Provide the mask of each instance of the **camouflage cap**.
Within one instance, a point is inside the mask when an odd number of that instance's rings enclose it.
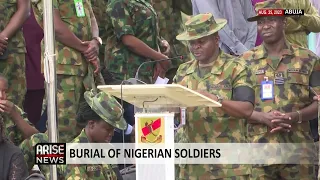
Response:
[[[282,9],[282,5],[281,5],[279,0],[265,0],[267,1],[260,2],[255,4],[255,10],[257,14],[256,16],[251,17],[247,19],[250,22],[256,21],[260,18],[259,17],[265,16],[259,14],[259,10],[263,10],[266,9],[264,10],[277,9]]]
[[[122,109],[120,104],[115,98],[108,94],[104,92],[95,93],[92,91],[87,91],[84,93],[84,97],[87,102],[92,109],[94,111],[106,122],[113,126],[114,127],[123,130],[127,129],[127,124],[125,120],[122,115],[123,113],[123,109]]]
[[[198,39],[203,37],[208,36],[219,31],[220,30],[227,24],[227,20],[225,19],[214,19],[213,15],[211,13],[208,13],[204,14],[199,14],[190,18],[185,24],[186,30],[186,31],[180,34],[176,37],[176,39],[182,41],[186,41]]]

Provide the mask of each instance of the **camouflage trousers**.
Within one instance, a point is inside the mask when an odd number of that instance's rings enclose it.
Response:
[[[83,83],[84,77],[79,76],[63,75],[57,75],[57,110],[58,126],[59,136],[58,141],[64,143],[70,142],[80,133],[81,129],[77,127],[76,119],[77,113],[79,106],[80,101],[84,99],[83,97],[85,89]]]
[[[8,82],[8,88],[9,86],[8,93],[8,100],[12,102],[16,105],[21,108],[23,108],[23,103],[27,89],[26,87],[25,62],[25,54],[23,53],[17,53],[13,54],[9,54],[7,59],[5,60],[1,60],[0,63],[0,73],[1,73],[7,78]]]
[[[275,165],[260,167],[255,167],[252,169],[252,173],[250,177],[250,180],[278,180],[282,179],[291,180],[314,180],[315,178],[315,166],[312,164],[289,165],[282,164],[284,165]]]

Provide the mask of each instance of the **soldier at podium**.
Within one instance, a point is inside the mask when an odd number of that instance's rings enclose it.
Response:
[[[192,17],[186,24],[186,31],[176,37],[182,41],[188,41],[192,53],[195,59],[185,63],[180,66],[174,79],[174,83],[185,86],[221,103],[223,107],[219,108],[201,107],[187,108],[186,113],[186,123],[183,127],[179,129],[175,138],[175,142],[184,143],[246,143],[246,138],[245,131],[246,123],[245,119],[249,117],[253,111],[253,106],[255,99],[255,94],[252,87],[253,81],[251,80],[252,74],[250,70],[237,58],[227,54],[219,49],[219,37],[218,32],[227,24],[227,20],[223,19],[214,19],[213,14],[200,14]],[[176,172],[176,179],[235,179],[237,180],[248,179],[252,168],[248,165],[206,165],[202,164],[196,165],[190,164],[186,165],[180,164],[179,168]]]

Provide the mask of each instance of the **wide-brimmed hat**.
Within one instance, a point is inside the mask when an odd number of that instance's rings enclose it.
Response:
[[[227,23],[227,19],[214,19],[213,15],[211,13],[208,13],[204,14],[199,14],[190,18],[185,24],[185,32],[184,32],[180,34],[176,37],[177,40],[186,41],[198,39],[215,33],[222,29]]]
[[[283,7],[282,6],[280,1],[278,0],[265,0],[267,1],[260,2],[255,4],[255,10],[257,15],[249,18],[247,20],[250,22],[257,21],[260,17],[267,16],[271,16],[268,14],[268,10],[273,10],[275,9],[282,10]],[[258,12],[264,10],[266,10],[267,15],[266,13],[265,15],[261,13]]]
[[[92,91],[87,91],[84,93],[84,97],[86,101],[89,105],[93,111],[94,111],[106,122],[118,129],[123,130],[127,129],[127,124],[122,114],[123,114],[123,109],[120,104],[115,98],[108,94],[102,91],[98,93],[94,93],[94,91],[90,90]]]

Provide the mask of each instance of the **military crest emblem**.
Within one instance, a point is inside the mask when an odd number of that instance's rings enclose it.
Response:
[[[153,117],[150,117],[146,118],[141,118],[139,119],[140,127],[139,132],[140,130],[139,136],[141,143],[163,143],[164,137],[162,136],[164,136],[162,132],[163,132],[163,122],[164,124],[163,118],[159,117],[155,118]]]

